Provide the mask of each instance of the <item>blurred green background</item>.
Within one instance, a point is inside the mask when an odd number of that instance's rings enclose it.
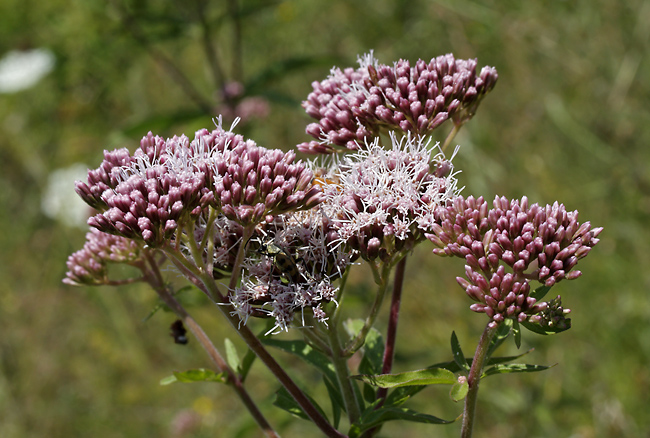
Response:
[[[584,277],[555,287],[572,313],[573,330],[549,338],[525,332],[523,348],[535,347],[527,362],[558,365],[542,374],[494,376],[481,384],[477,436],[524,437],[650,437],[650,301],[646,295],[650,284],[648,219],[650,215],[650,76],[649,71],[650,2],[641,0],[513,1],[398,0],[186,2],[142,0],[51,0],[47,2],[0,0],[0,57],[12,50],[44,48],[54,53],[54,69],[34,86],[0,96],[0,437],[255,437],[261,435],[227,386],[184,384],[161,386],[157,382],[175,370],[210,366],[205,355],[192,340],[186,348],[174,344],[168,334],[173,317],[162,313],[142,322],[157,300],[145,287],[74,288],[61,285],[67,255],[83,246],[85,230],[64,214],[78,212],[73,194],[74,173],[100,164],[103,150],[126,146],[133,151],[147,131],[170,136],[213,126],[211,119],[221,111],[221,85],[235,79],[246,86],[243,97],[261,96],[268,104],[268,116],[249,119],[236,129],[264,146],[288,149],[308,138],[303,129],[310,120],[299,107],[315,80],[325,79],[331,66],[356,66],[356,56],[372,49],[382,63],[430,58],[450,52],[498,68],[499,83],[455,141],[462,146],[455,162],[466,195],[528,197],[534,203],[560,202],[596,226],[605,226],[600,245],[578,266]],[[486,320],[468,309],[470,303],[453,279],[463,273],[462,262],[434,258],[425,244],[409,262],[395,371],[419,368],[450,358],[449,337],[453,329],[470,356]],[[291,418],[270,406],[275,385],[258,363],[248,385],[270,420],[287,437],[320,435],[309,423]],[[425,390],[409,407],[451,419],[463,409],[448,399],[446,388]],[[460,425],[433,426],[388,423],[382,437],[458,437]],[[208,306],[196,309],[197,317],[218,344],[237,335]],[[302,384],[323,389],[313,372],[296,366],[294,375]],[[215,75],[206,52],[217,52],[222,76]],[[451,128],[443,124],[440,139]],[[358,294],[359,316],[364,299]],[[287,364],[293,359],[277,354]]]

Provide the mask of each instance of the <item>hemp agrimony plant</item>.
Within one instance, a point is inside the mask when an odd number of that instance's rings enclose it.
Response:
[[[497,196],[491,204],[482,198],[461,196],[449,146],[459,129],[472,118],[484,96],[494,88],[498,73],[490,66],[477,71],[476,60],[457,60],[450,54],[412,65],[403,59],[391,65],[380,64],[371,53],[359,59],[359,68],[333,69],[325,80],[315,83],[303,107],[316,121],[305,129],[315,139],[297,146],[298,151],[321,155],[315,161],[296,161],[296,153],[264,148],[224,127],[219,117],[214,130],[200,129],[192,140],[184,135],[166,139],[148,133],[133,154],[124,148],[105,153],[100,167],[89,171],[87,181],[75,184],[77,193],[98,212],[87,221],[91,228],[84,248],[69,257],[66,283],[76,285],[116,285],[139,281],[148,283],[163,303],[179,317],[171,329],[176,342],[187,342],[185,326],[204,349],[215,369],[178,372],[163,381],[218,381],[230,386],[267,436],[278,437],[271,422],[264,417],[245,386],[246,378],[255,360],[261,361],[278,380],[277,406],[313,423],[328,437],[373,437],[386,421],[400,420],[434,424],[454,422],[403,407],[404,403],[428,385],[450,385],[450,399],[465,402],[460,418],[462,438],[472,436],[480,380],[495,374],[541,371],[547,367],[512,362],[521,357],[495,357],[496,349],[511,335],[519,347],[523,328],[539,334],[559,333],[571,327],[560,297],[542,301],[556,283],[581,276],[575,264],[589,253],[602,229],[578,221],[578,214],[557,203],[544,206]],[[469,309],[485,315],[485,327],[472,358],[466,357],[452,331],[450,359],[424,369],[392,374],[407,257],[418,244],[432,246],[432,255],[465,259],[465,276],[456,279],[473,303]],[[226,359],[179,300],[180,289],[174,289],[162,273],[181,277],[208,297],[216,314],[228,321],[250,348],[241,361],[228,342]],[[275,359],[270,350],[276,348],[295,355],[320,372],[332,404],[327,410],[317,404]],[[372,273],[373,288],[366,313],[349,320],[345,297],[350,293],[346,277],[359,264],[367,264]],[[129,264],[141,272],[136,278],[111,280],[107,266],[113,263]],[[443,145],[433,145],[428,136],[450,119],[452,127]],[[258,335],[248,327],[252,317],[272,322]],[[387,328],[375,325],[381,311],[389,312]],[[293,340],[279,340],[273,336],[281,331],[296,335]],[[392,296],[389,309],[381,308],[386,295]]]

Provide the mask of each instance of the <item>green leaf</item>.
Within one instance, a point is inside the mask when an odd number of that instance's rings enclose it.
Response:
[[[310,420],[306,413],[302,409],[295,400],[283,386],[275,394],[275,398],[272,404],[292,414],[293,415],[306,420]],[[313,398],[306,394],[305,395],[313,405],[321,414],[325,419],[327,417],[322,409]]]
[[[363,398],[368,404],[372,404],[376,399],[377,391],[375,387],[364,382],[362,388]]]
[[[448,370],[441,368],[431,368],[429,369],[418,370],[395,374],[369,375],[363,375],[351,376],[357,379],[361,380],[371,385],[386,388],[395,388],[405,386],[423,385],[444,384],[453,384],[456,380],[454,374]]]
[[[381,408],[377,410],[372,406],[364,412],[359,422],[352,425],[348,433],[351,438],[359,437],[364,431],[375,427],[387,421],[397,420],[430,424],[447,424],[452,423],[456,420],[445,420],[431,415],[420,413],[416,411],[404,408]]]
[[[498,326],[497,331],[494,336],[488,348],[487,357],[491,357],[494,352],[499,346],[503,344],[510,334],[511,330],[513,324],[511,319],[507,319]]]
[[[224,342],[225,346],[226,358],[228,364],[235,372],[240,373],[241,371],[241,365],[239,357],[234,344],[229,338],[225,338]]]
[[[466,380],[461,383],[457,381],[452,386],[450,393],[450,398],[455,402],[463,400],[466,396],[468,392],[469,386]]]
[[[332,364],[328,357],[313,348],[305,342],[300,340],[294,340],[290,341],[265,338],[259,340],[265,345],[274,347],[298,356],[306,362],[314,366],[335,383],[338,381]]]
[[[536,299],[538,301],[544,298],[549,291],[550,291],[551,287],[545,286],[540,286],[530,293],[529,296]]]
[[[491,358],[487,361],[486,362],[485,366],[493,365],[498,364],[510,362],[514,360],[518,359],[528,354],[533,351],[534,351],[534,347],[525,352],[518,355],[513,356],[495,357]]]
[[[363,348],[363,356],[359,366],[359,372],[365,374],[377,374],[381,373],[383,366],[384,347],[385,347],[383,338],[380,332],[374,328],[371,328],[366,338]]]
[[[535,350],[531,348],[531,349],[525,352],[518,355],[513,356],[497,357],[492,357],[487,360],[485,366],[508,362],[519,358]],[[457,373],[461,371],[460,366],[454,361],[447,362],[443,362],[435,364],[426,369],[435,368],[442,368],[452,372],[453,373]],[[471,367],[473,359],[474,358],[466,359],[467,367]]]
[[[512,329],[514,336],[514,340],[517,348],[519,349],[521,345],[521,329],[519,324],[517,320],[513,320],[513,325]]]
[[[546,366],[539,365],[521,364],[498,364],[486,369],[481,377],[482,378],[492,375],[498,374],[521,373],[539,372],[553,367],[556,365]]]
[[[452,331],[451,340],[451,345],[453,357],[456,364],[462,369],[469,371],[470,367],[468,365],[455,332],[456,331]]]
[[[568,325],[562,328],[558,327],[542,327],[541,325],[525,321],[521,323],[525,328],[535,333],[542,335],[551,335],[563,332],[571,328],[570,322],[567,318]]]
[[[201,368],[180,372],[173,372],[173,375],[161,379],[160,385],[167,385],[176,382],[202,382],[200,381],[226,383],[226,373],[215,373],[214,371]]]
[[[401,405],[407,401],[407,400],[427,387],[423,385],[419,385],[417,386],[407,386],[395,388],[389,393],[384,404],[385,407],[396,407]]]
[[[253,351],[249,349],[244,357],[242,361],[241,370],[240,372],[242,383],[246,378],[254,362],[257,357]]]
[[[330,380],[323,376],[323,380],[328,392],[329,397],[331,402],[333,423],[334,427],[337,428],[340,422],[341,416],[341,412],[345,410],[343,399],[338,385],[334,386]]]

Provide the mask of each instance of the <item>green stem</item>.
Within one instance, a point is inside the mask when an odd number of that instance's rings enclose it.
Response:
[[[252,235],[254,231],[254,227],[243,227],[241,242],[239,246],[238,251],[233,264],[233,268],[230,279],[229,286],[228,295],[232,294],[239,281],[241,272],[241,266],[243,262],[246,252],[246,248],[248,241]]]
[[[157,264],[149,252],[145,252],[149,269],[146,268],[142,270],[147,281],[158,294],[165,304],[178,316],[194,335],[217,369],[227,375],[228,382],[232,386],[244,405],[268,438],[279,438],[279,436],[273,429],[250,396],[239,377],[228,365],[217,349],[198,323],[189,315],[185,309],[173,296],[165,285],[161,274]]]
[[[374,264],[371,264],[375,281],[378,285],[378,289],[373,304],[364,324],[358,335],[350,342],[342,352],[343,357],[348,357],[355,353],[358,349],[362,347],[365,341],[367,335],[374,323],[377,316],[385,295],[388,288],[388,278],[390,271],[390,263],[383,263],[381,271],[380,273]]]
[[[442,152],[444,153],[449,145],[455,137],[459,131],[462,125],[463,124],[454,124],[453,128],[450,132],[445,140],[441,149]]]
[[[219,297],[217,308],[248,346],[274,375],[294,399],[304,412],[327,437],[340,438],[346,437],[333,427],[328,421],[316,408],[291,378],[278,363],[263,345],[258,338],[247,326],[242,324],[240,319],[237,315],[232,313],[232,306],[221,292],[214,280],[211,273],[204,273],[197,278],[187,278],[196,285],[210,297]],[[176,266],[184,267],[175,256],[172,260]]]
[[[332,325],[328,331],[329,341],[332,354],[331,358],[335,369],[342,395],[344,404],[350,423],[353,424],[359,420],[361,414],[359,405],[350,376],[346,358],[343,353],[338,331],[338,326]]]
[[[333,353],[332,353],[330,345],[325,341],[323,336],[316,328],[312,327],[305,327],[300,330],[306,342],[313,347],[327,355],[328,357],[332,357]]]
[[[479,385],[484,364],[488,357],[489,347],[492,339],[499,326],[493,322],[487,323],[487,325],[480,339],[475,353],[467,380],[469,388],[465,401],[461,432],[461,438],[471,438],[473,429]]]

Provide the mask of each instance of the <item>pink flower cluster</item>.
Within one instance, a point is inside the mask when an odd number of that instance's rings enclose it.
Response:
[[[457,279],[468,295],[478,303],[471,306],[472,310],[485,313],[496,322],[511,318],[523,321],[545,309],[547,305],[530,296],[530,280],[536,280],[548,287],[564,279],[574,279],[581,275],[580,271],[574,270],[578,260],[586,256],[598,242],[602,228],[592,229],[589,221],[582,224],[577,221],[578,211],[567,212],[563,205],[556,203],[542,207],[537,204],[529,205],[527,199],[509,201],[505,198],[495,198],[492,210],[482,197],[477,199],[457,197],[451,205],[438,211],[440,223],[431,225],[431,233],[426,236],[435,244],[434,254],[461,257],[466,261],[466,278]]]
[[[227,218],[244,225],[262,222],[266,216],[313,206],[321,202],[320,188],[311,186],[312,172],[301,162],[294,162],[296,153],[258,147],[255,143],[218,126],[212,133],[205,129],[198,131],[193,141],[184,136],[165,139],[149,133],[141,142],[140,148],[132,155],[125,149],[105,153],[105,159],[98,169],[89,171],[87,183],[77,181],[76,192],[90,205],[103,212],[89,219],[90,225],[102,231],[144,241],[150,246],[159,246],[170,239],[182,223],[196,220],[208,206],[214,207]]]
[[[68,271],[63,282],[70,285],[99,285],[108,283],[107,273],[107,264],[112,263],[133,263],[139,261],[142,256],[139,245],[132,240],[125,238],[104,233],[92,227],[86,236],[86,242],[83,248],[69,256],[67,263]]]
[[[428,62],[419,59],[412,68],[408,61],[401,60],[390,66],[379,64],[370,54],[359,60],[359,69],[348,68],[344,70],[333,68],[329,77],[323,81],[312,83],[314,90],[303,104],[307,114],[319,121],[307,126],[306,132],[317,140],[297,145],[300,151],[312,153],[332,153],[347,149],[357,150],[384,131],[393,130],[424,137],[450,117],[457,126],[461,125],[473,116],[481,100],[495,86],[498,76],[494,67],[485,67],[477,74],[477,60],[456,60],[452,54],[437,57]]]

